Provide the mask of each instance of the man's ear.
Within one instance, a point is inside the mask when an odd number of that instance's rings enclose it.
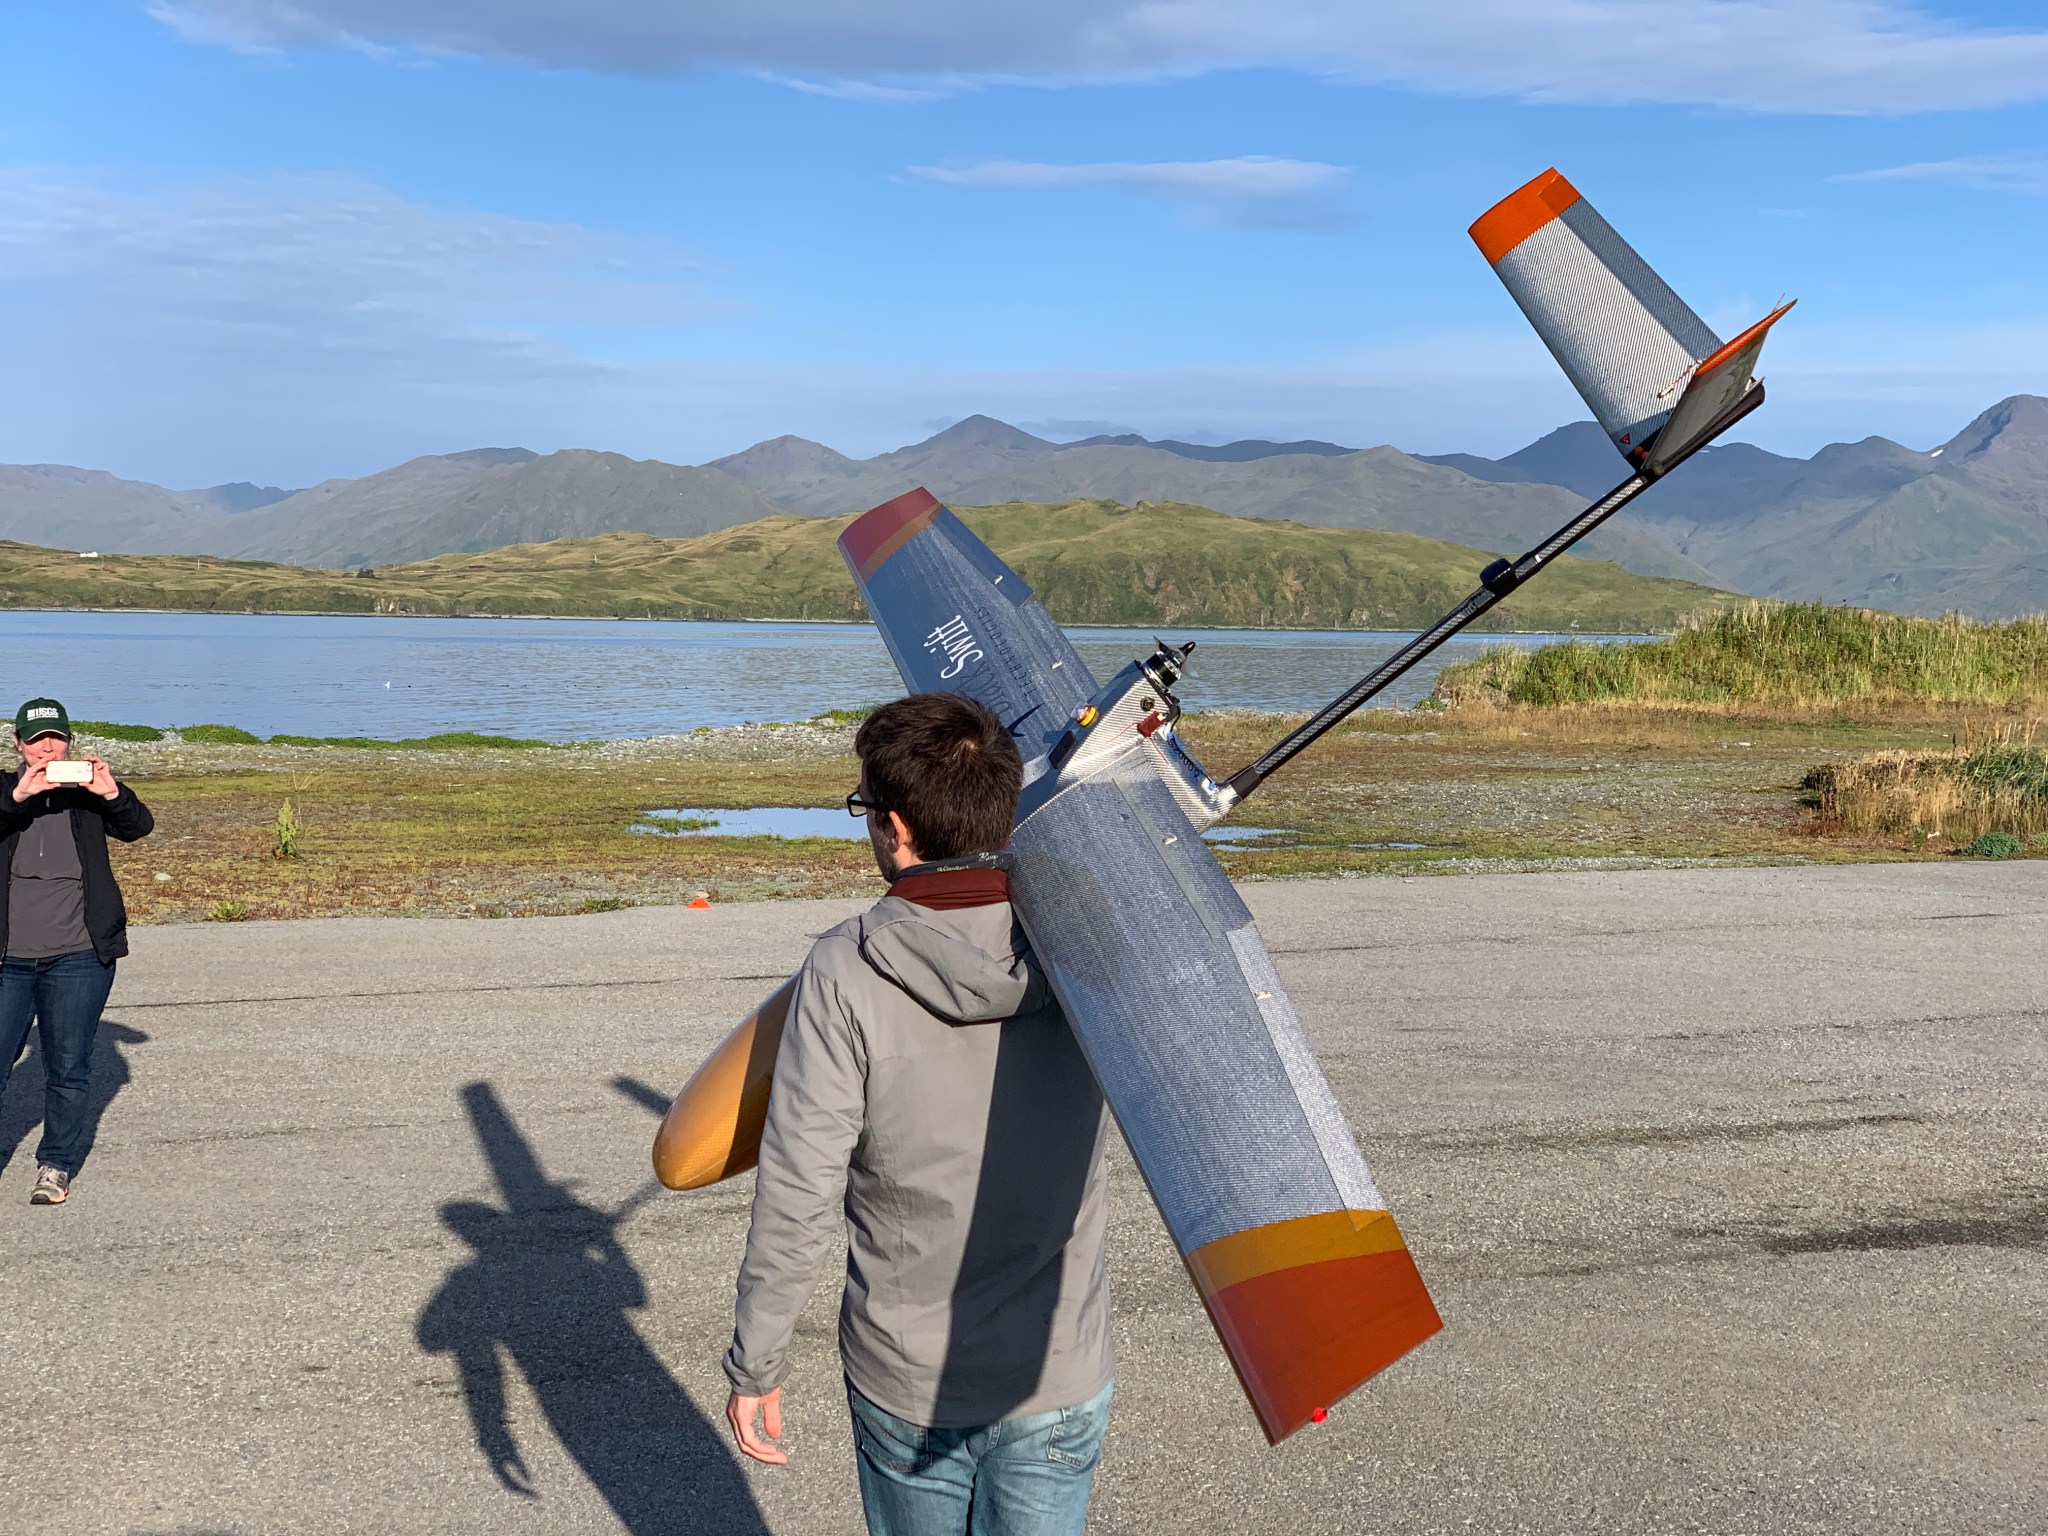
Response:
[[[892,810],[886,813],[893,846],[900,849],[914,849],[914,839],[906,821],[899,812]]]

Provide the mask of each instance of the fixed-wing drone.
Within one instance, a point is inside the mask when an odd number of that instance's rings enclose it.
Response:
[[[1008,855],[1013,902],[1266,1434],[1275,1444],[1442,1327],[1437,1312],[1312,1052],[1252,917],[1199,835],[1314,741],[1763,401],[1754,370],[1765,335],[1789,303],[1724,345],[1554,169],[1510,195],[1471,226],[1472,237],[1603,425],[1629,467],[1621,483],[1520,559],[1493,561],[1465,601],[1247,766],[1219,782],[1197,763],[1177,737],[1174,690],[1193,646],[1164,644],[1101,685],[1025,583],[928,492],[916,489],[858,517],[839,538],[842,552],[909,691],[954,691],[978,699],[1007,723],[1025,761],[1025,786]],[[673,1188],[697,1188],[754,1166],[790,984],[784,984],[706,1062],[671,1108],[655,1147],[656,1172]]]

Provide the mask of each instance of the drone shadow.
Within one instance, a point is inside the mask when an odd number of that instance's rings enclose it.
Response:
[[[608,1502],[623,1527],[638,1536],[765,1536],[768,1528],[719,1426],[709,1422],[632,1325],[628,1312],[647,1304],[647,1286],[617,1237],[620,1216],[580,1202],[565,1184],[551,1180],[489,1083],[471,1083],[460,1094],[501,1196],[501,1207],[467,1200],[442,1207],[442,1219],[473,1251],[451,1272],[417,1319],[416,1338],[422,1349],[454,1355],[478,1447],[505,1489],[520,1497],[539,1497],[507,1416],[504,1363],[508,1358],[526,1380],[558,1442]]]

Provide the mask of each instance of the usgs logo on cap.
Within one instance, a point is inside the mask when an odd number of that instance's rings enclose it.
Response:
[[[26,710],[25,715],[28,720],[60,718],[60,711],[54,707],[42,706]]]

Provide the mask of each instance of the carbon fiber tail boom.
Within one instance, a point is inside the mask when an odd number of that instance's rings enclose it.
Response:
[[[1754,380],[1725,412],[1689,443],[1682,444],[1671,454],[1650,459],[1653,468],[1640,469],[1517,560],[1498,559],[1481,571],[1479,587],[1460,604],[1226,782],[1218,795],[1225,811],[1234,808],[1272,774],[1468,626],[1627,505],[1635,497],[1763,403],[1763,382]]]

